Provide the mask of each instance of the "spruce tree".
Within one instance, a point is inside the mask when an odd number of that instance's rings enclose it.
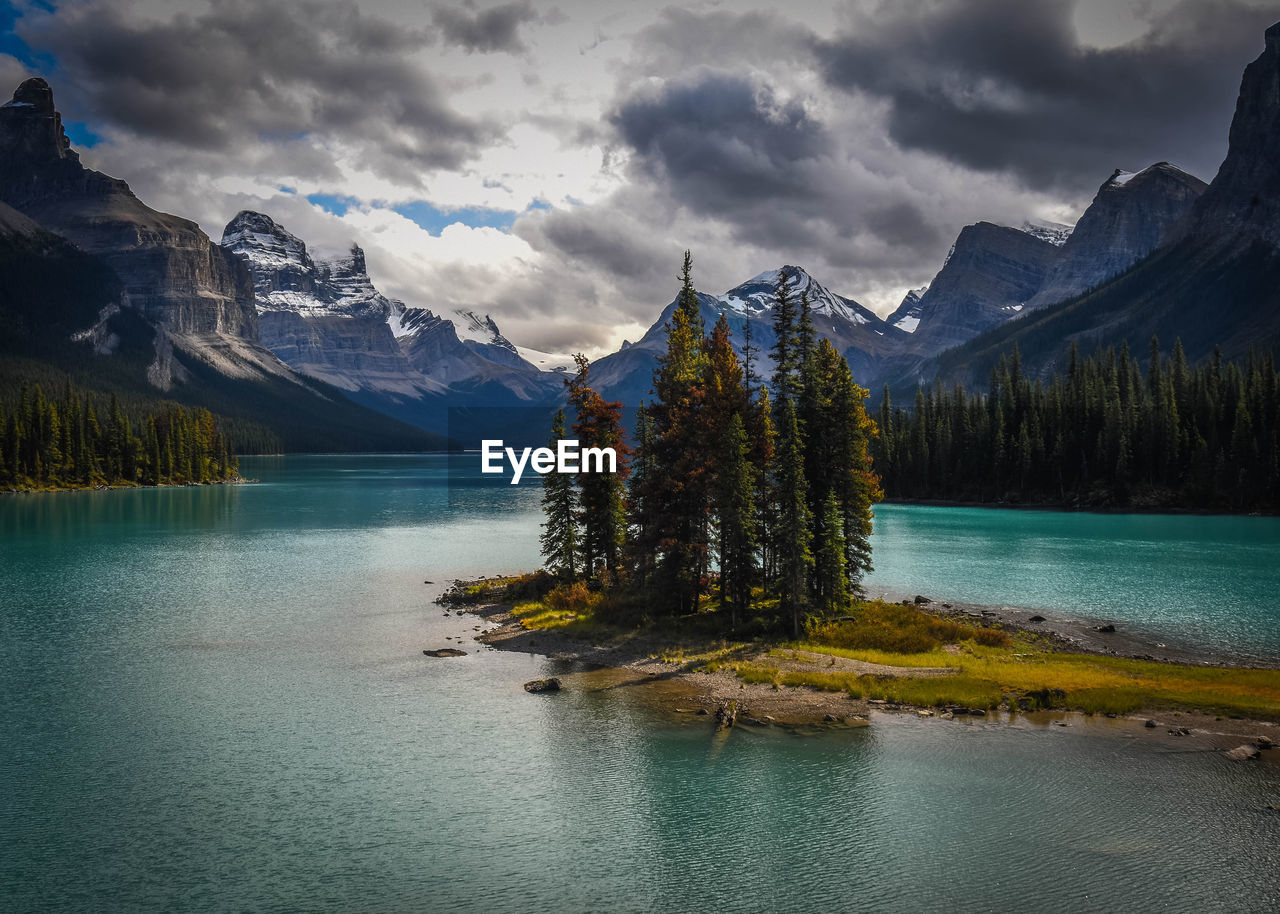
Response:
[[[785,398],[780,401],[777,461],[774,486],[777,511],[775,542],[778,569],[777,588],[784,617],[790,617],[794,635],[799,638],[801,618],[807,607],[808,581],[813,567],[812,540],[812,514],[808,501],[808,486],[805,478],[803,455],[800,449],[800,435],[793,401]]]
[[[823,504],[822,519],[815,559],[815,567],[817,571],[817,594],[820,605],[825,612],[839,611],[847,606],[850,598],[848,578],[846,570],[846,549],[843,514],[835,493],[831,491]]]
[[[547,570],[563,581],[576,579],[579,536],[576,498],[573,475],[565,473],[551,472],[542,476],[543,493],[541,501],[544,517],[541,539],[541,551]],[[554,418],[549,446],[555,452],[560,441],[566,438],[565,416],[563,410],[559,410]]]

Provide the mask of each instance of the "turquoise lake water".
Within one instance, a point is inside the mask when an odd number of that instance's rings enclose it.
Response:
[[[452,577],[530,569],[537,564],[537,487],[449,487],[445,456],[245,459],[254,486],[0,497],[0,911],[399,911],[1210,910],[1280,905],[1280,786],[1276,765],[1240,764],[1166,740],[1119,736],[1105,719],[1061,727],[878,717],[868,729],[813,735],[735,730],[717,739],[701,721],[657,712],[642,691],[575,673],[576,688],[552,697],[526,695],[520,683],[567,669],[544,658],[494,652],[471,643],[474,618],[444,615],[431,601]],[[881,506],[874,546],[877,569],[867,587],[1100,616],[1244,653],[1274,654],[1280,642],[1280,522],[1270,518],[1135,517]],[[469,657],[436,661],[420,651],[464,640]]]

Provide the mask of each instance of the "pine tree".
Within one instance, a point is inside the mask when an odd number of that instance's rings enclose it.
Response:
[[[736,628],[739,620],[749,609],[753,583],[756,573],[756,556],[758,543],[755,493],[756,481],[745,428],[740,414],[734,413],[721,443],[720,468],[716,484],[715,514],[717,519],[720,562],[720,589],[722,603],[730,608],[731,625]]]
[[[834,491],[829,493],[824,503],[815,564],[817,570],[817,592],[819,604],[825,612],[841,610],[848,604],[850,597],[846,567],[846,546],[844,534],[844,522],[840,506]]]
[[[589,449],[613,449],[617,463],[611,473],[585,467],[577,476],[581,530],[579,545],[583,575],[597,578],[602,570],[615,580],[620,571],[626,528],[625,489],[629,450],[623,440],[620,402],[607,402],[588,386],[589,366],[586,357],[579,354],[576,358],[579,373],[572,379],[566,379],[570,403],[576,414],[573,430],[584,456]]]
[[[808,502],[808,486],[805,478],[803,455],[800,449],[800,437],[794,403],[785,398],[780,401],[778,445],[775,485],[777,508],[776,542],[778,569],[778,591],[782,613],[791,619],[794,636],[799,637],[801,618],[807,606],[808,583],[814,562],[811,548],[813,518]]]
[[[710,457],[701,439],[708,359],[703,343],[703,325],[698,297],[692,283],[691,256],[686,251],[681,272],[681,287],[676,307],[667,329],[667,351],[659,358],[653,381],[654,400],[647,409],[650,426],[652,468],[638,496],[647,513],[639,525],[651,535],[655,585],[650,591],[660,603],[652,608],[661,612],[694,613],[702,593],[708,553],[708,518],[710,495]]]
[[[576,578],[579,536],[576,499],[573,475],[551,471],[542,477],[543,492],[541,501],[544,514],[543,529],[541,536],[541,552],[548,570],[562,580],[572,580]],[[557,451],[559,442],[566,438],[565,417],[563,410],[559,410],[554,418],[549,446],[553,452]]]

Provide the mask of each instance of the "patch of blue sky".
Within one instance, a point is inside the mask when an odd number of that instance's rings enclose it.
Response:
[[[66,134],[74,146],[83,149],[91,148],[101,142],[101,138],[84,122],[70,122],[64,121],[63,126]]]
[[[392,210],[410,220],[428,232],[438,235],[445,227],[458,223],[474,228],[487,227],[508,231],[518,214],[514,211],[473,207],[442,210],[425,201],[416,201],[393,206]]]
[[[308,202],[333,215],[344,216],[349,209],[357,205],[358,201],[353,197],[341,195],[316,193],[306,196]]]
[[[51,54],[35,52],[15,31],[15,24],[22,14],[13,3],[0,0],[0,52],[15,58],[30,69],[47,77],[51,75],[56,68],[56,60]],[[40,2],[31,4],[40,9],[51,12],[53,8],[51,4]]]
[[[433,235],[439,235],[445,227],[458,223],[473,228],[489,227],[508,232],[520,213],[516,211],[481,207],[439,208],[425,201],[413,201],[387,207]],[[308,202],[331,214],[342,217],[351,209],[360,205],[360,200],[350,196],[324,193],[314,193],[306,196]],[[551,204],[544,200],[539,199],[530,204],[524,212],[552,209]],[[282,185],[280,191],[290,194],[295,193],[294,188]],[[375,207],[386,205],[374,202]]]

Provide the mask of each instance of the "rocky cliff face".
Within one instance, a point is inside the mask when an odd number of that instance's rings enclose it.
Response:
[[[1008,325],[998,327],[924,364],[903,381],[930,383],[934,377],[980,387],[999,356],[1019,346],[1025,373],[1045,376],[1062,369],[1069,343],[1075,340],[1085,352],[1099,345],[1127,344],[1134,353],[1144,353],[1153,335],[1167,348],[1180,339],[1189,360],[1206,359],[1215,351],[1227,359],[1241,358],[1250,352],[1280,351],[1280,159],[1275,152],[1280,146],[1280,23],[1266,30],[1263,53],[1246,68],[1230,134],[1229,152],[1215,179],[1194,205],[1187,221],[1188,228],[1129,270],[1082,296],[1052,304]]]
[[[262,341],[290,367],[359,396],[362,401],[394,416],[410,409],[416,418],[426,406],[424,399],[447,397],[450,405],[473,405],[483,387],[484,405],[504,405],[535,400],[553,401],[563,390],[559,380],[526,362],[489,317],[461,310],[451,319],[385,296],[371,283],[363,251],[354,245],[346,255],[332,260],[314,260],[304,242],[265,214],[247,211],[239,213],[226,227],[220,244],[247,264],[253,278]]]
[[[1047,276],[1043,285],[1027,303],[1028,308],[1043,307],[1084,293],[1127,269],[1161,245],[1174,240],[1178,232],[1186,229],[1188,215],[1207,186],[1203,181],[1167,163],[1161,162],[1136,173],[1117,171],[1104,183],[1062,247],[1060,257]]]
[[[1245,69],[1235,113],[1230,131],[1228,153],[1216,176],[1195,210],[1193,230],[1202,237],[1238,242],[1261,241],[1273,248],[1280,248],[1280,138],[1280,22],[1265,31],[1263,53]]]
[[[142,312],[170,335],[213,334],[253,341],[258,327],[248,272],[211,241],[194,222],[152,210],[136,198],[125,182],[85,168],[66,137],[47,82],[36,77],[20,84],[12,100],[0,108],[0,198],[48,229],[67,238],[86,252],[100,257],[116,270],[124,283],[130,306]]]
[[[414,398],[443,389],[411,367],[394,334],[388,318],[405,307],[381,295],[368,278],[363,251],[354,246],[347,256],[330,262],[314,262],[304,242],[264,214],[243,210],[226,226],[220,245],[249,267],[257,303],[259,331],[262,343],[292,368],[349,392],[371,391]]]
[[[962,342],[1017,315],[1042,286],[1059,255],[1059,246],[1024,231],[981,221],[962,229],[946,262],[917,303],[909,309],[914,311],[919,324],[911,336],[911,347],[922,353],[937,352]]]

